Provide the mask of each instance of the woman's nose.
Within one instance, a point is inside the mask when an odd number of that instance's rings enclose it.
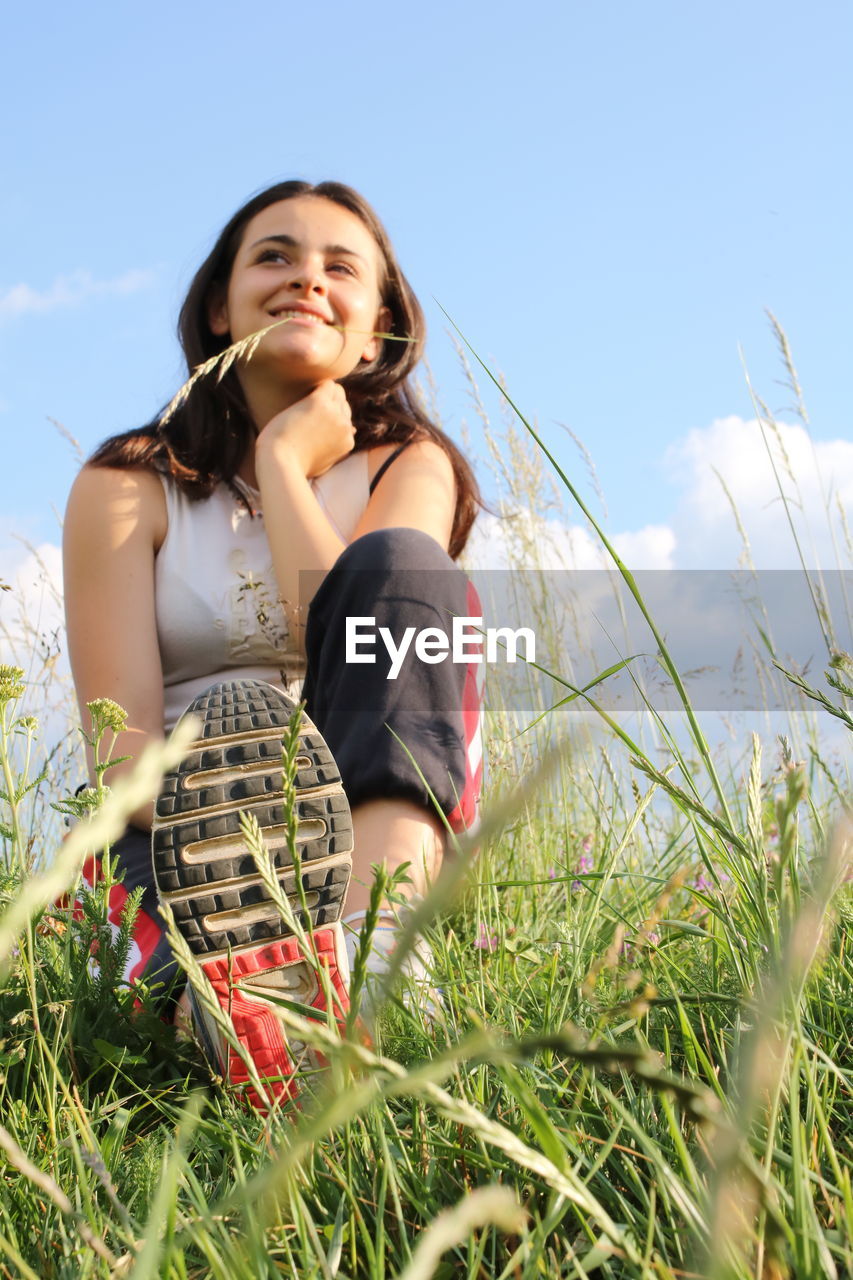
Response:
[[[304,265],[295,272],[293,279],[289,282],[289,286],[294,292],[323,293],[325,289],[324,279],[318,268]]]

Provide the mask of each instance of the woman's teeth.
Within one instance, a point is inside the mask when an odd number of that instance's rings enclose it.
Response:
[[[321,317],[312,313],[295,309],[288,309],[274,313],[276,320],[292,319],[296,319],[316,324],[326,324],[325,320]]]

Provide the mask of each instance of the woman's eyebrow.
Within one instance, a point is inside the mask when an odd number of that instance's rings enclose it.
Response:
[[[265,236],[252,244],[251,248],[253,249],[263,244],[272,242],[291,248],[300,248],[300,243],[296,238],[284,233]],[[362,255],[352,249],[340,244],[332,244],[324,246],[324,252],[332,254],[343,254],[365,261]]]

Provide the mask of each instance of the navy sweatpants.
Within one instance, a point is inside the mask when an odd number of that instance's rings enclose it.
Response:
[[[414,635],[430,627],[451,635],[454,617],[479,617],[482,611],[473,585],[433,538],[416,530],[398,528],[373,531],[349,545],[321,583],[309,607],[306,631],[307,672],[303,689],[306,709],[333,752],[351,808],[374,798],[402,798],[435,813],[434,798],[454,832],[475,827],[482,782],[481,708],[484,666],[478,662],[422,661],[415,652]],[[131,983],[146,973],[151,980],[170,984],[178,970],[161,928],[152,869],[149,833],[131,827],[112,848],[125,878],[110,893],[110,919],[117,931],[129,891],[142,884],[144,892],[125,978]],[[388,679],[392,659],[379,629],[385,628],[398,651],[408,628],[415,629],[396,679]],[[376,661],[347,662],[347,619],[361,618],[356,655]],[[89,859],[82,874],[90,885],[98,873],[97,860]],[[465,651],[475,653],[479,646],[469,640]]]

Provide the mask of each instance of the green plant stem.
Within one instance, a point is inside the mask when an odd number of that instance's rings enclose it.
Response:
[[[728,824],[732,825],[727,799],[687,692],[677,668],[670,655],[664,639],[646,606],[633,575],[624,563],[597,520],[546,445],[486,363],[482,359],[443,307],[442,311],[461,339],[548,459],[561,481],[594,529],[618,570],[640,610],[655,640],[665,667],[674,684],[687,716],[694,741],[700,753],[712,783],[719,804]]]

